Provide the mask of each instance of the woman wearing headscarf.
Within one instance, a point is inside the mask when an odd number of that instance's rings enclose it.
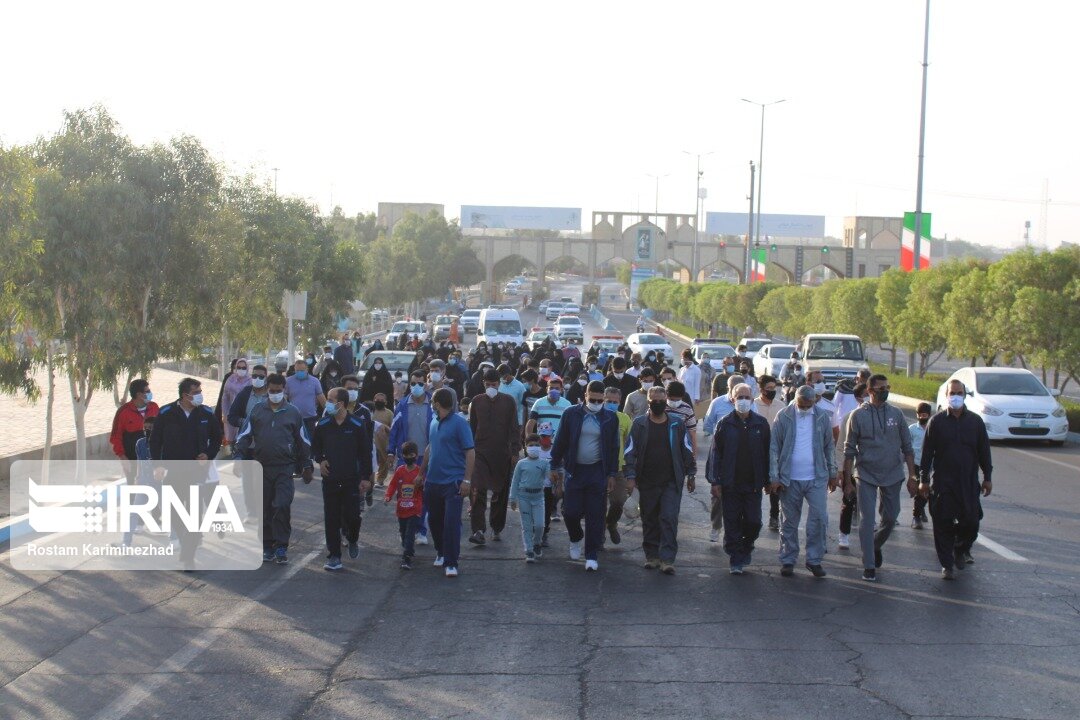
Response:
[[[374,360],[371,367],[366,373],[361,386],[359,396],[359,402],[373,402],[376,394],[382,393],[388,401],[394,397],[394,384],[390,373],[386,367],[383,358],[377,356]]]
[[[342,372],[340,364],[332,358],[325,362],[320,377],[320,381],[322,385],[325,396],[331,389],[342,386]]]
[[[251,384],[248,365],[246,358],[239,358],[234,361],[233,371],[224,382],[220,397],[220,404],[225,410],[226,414],[236,398],[244,388]],[[231,445],[235,440],[238,429],[230,423],[224,422],[224,435],[226,443]]]

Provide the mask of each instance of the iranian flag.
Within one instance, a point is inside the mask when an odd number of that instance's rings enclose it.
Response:
[[[914,268],[915,213],[907,211],[904,215],[901,245],[901,269],[911,272]],[[930,268],[930,260],[931,214],[923,212],[922,216],[920,254],[920,268]]]
[[[766,278],[766,267],[768,260],[768,252],[766,248],[758,248],[753,250],[751,254],[750,283],[765,282]]]

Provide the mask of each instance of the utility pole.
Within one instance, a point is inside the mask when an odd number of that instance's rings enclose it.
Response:
[[[272,169],[274,173],[274,191],[275,197],[278,193],[278,174],[279,168],[275,167]]]
[[[924,44],[922,67],[922,83],[918,159],[916,204],[914,226],[914,245],[913,270],[917,271],[921,269],[922,200],[923,192],[925,132],[928,61],[928,46],[930,15],[930,0],[926,0],[925,9]]]
[[[743,97],[742,101],[761,107],[761,116],[759,138],[759,158],[757,168],[757,222],[754,231],[754,236],[755,246],[760,245],[761,198],[762,198],[763,167],[763,147],[764,129],[765,109],[767,106],[774,105],[785,102],[786,98],[767,103],[760,103]]]
[[[659,214],[658,210],[659,204],[659,186],[661,178],[665,178],[670,176],[670,173],[661,175],[646,173],[647,177],[653,178],[655,180],[654,215],[654,224],[659,227]]]
[[[743,280],[744,284],[750,284],[751,250],[751,239],[754,231],[755,225],[754,200],[755,196],[755,166],[754,161],[750,160],[750,193],[748,197],[749,201],[749,217],[748,232],[746,237],[743,267]]]
[[[701,159],[712,154],[717,151],[712,151],[705,153],[692,153],[688,151],[681,151],[685,154],[696,157],[696,177],[695,200],[695,214],[691,269],[691,282],[696,281],[698,272],[698,251],[700,231],[699,229],[701,194],[701,179],[703,172],[701,169]]]

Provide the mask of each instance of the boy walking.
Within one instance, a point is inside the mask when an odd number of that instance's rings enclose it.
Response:
[[[415,442],[407,441],[401,447],[404,464],[397,468],[387,488],[384,500],[388,503],[393,499],[397,500],[396,513],[398,520],[403,552],[400,568],[404,570],[411,570],[414,553],[415,538],[423,511],[422,491],[418,478],[421,469],[417,463],[418,447]]]
[[[545,523],[545,482],[550,476],[550,461],[541,458],[540,438],[538,434],[529,434],[526,439],[526,457],[515,465],[509,496],[510,505],[513,510],[520,510],[522,533],[526,562],[533,563],[542,555],[542,540]]]

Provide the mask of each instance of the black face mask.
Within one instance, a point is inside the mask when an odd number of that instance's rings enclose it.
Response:
[[[375,405],[376,409],[380,410],[385,409],[386,405],[386,401],[375,401]]]
[[[929,418],[919,418],[918,421],[919,425],[924,427],[928,424],[929,420]]]
[[[415,464],[416,460],[416,456],[406,456],[403,458],[406,465],[411,466]]]
[[[774,388],[773,390],[767,390],[763,391],[763,397],[771,401],[771,400],[775,399],[777,392]]]
[[[667,401],[649,401],[650,412],[655,416],[659,416],[665,412],[667,405]]]
[[[890,390],[875,390],[872,394],[876,397],[877,401],[883,403],[887,401],[890,393]]]

